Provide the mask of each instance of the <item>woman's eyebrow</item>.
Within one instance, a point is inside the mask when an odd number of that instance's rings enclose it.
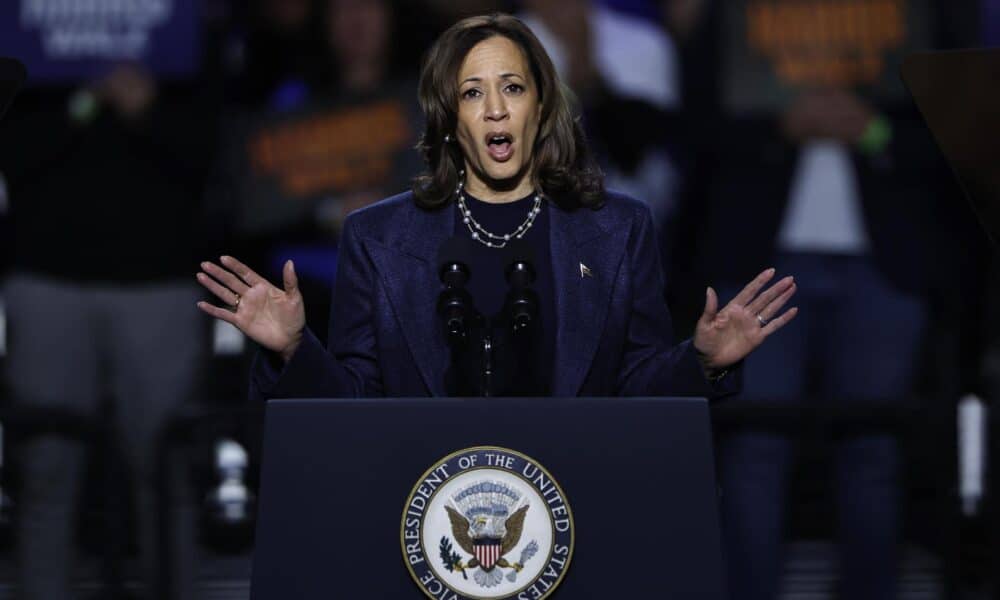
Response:
[[[498,75],[502,79],[518,78],[523,80],[525,78],[518,73],[505,73]],[[483,78],[478,76],[472,76],[474,77],[469,77],[462,81],[459,85],[464,85],[465,83],[472,82],[478,83],[483,81]]]

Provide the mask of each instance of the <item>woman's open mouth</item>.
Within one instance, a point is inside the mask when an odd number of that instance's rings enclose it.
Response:
[[[499,162],[504,162],[510,159],[513,153],[513,136],[507,132],[492,132],[486,135],[486,142],[487,150],[491,158]]]

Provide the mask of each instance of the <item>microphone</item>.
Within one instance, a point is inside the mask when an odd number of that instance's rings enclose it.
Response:
[[[511,325],[515,333],[521,332],[530,327],[532,323],[536,321],[538,313],[538,296],[531,287],[534,283],[536,278],[535,259],[533,247],[523,240],[513,240],[508,244],[504,270],[505,278],[510,288],[507,299],[507,307],[511,320]]]
[[[448,287],[464,287],[471,275],[465,259],[469,254],[471,241],[465,238],[456,236],[449,239],[440,247],[438,255],[439,275],[442,282]]]
[[[440,294],[437,309],[438,314],[443,318],[446,336],[452,345],[462,345],[467,341],[470,323],[475,314],[471,298],[465,287],[471,276],[469,268],[464,257],[468,256],[471,241],[460,237],[452,237],[443,244],[439,250],[438,261],[439,267],[438,271],[440,280],[445,286],[445,290]]]
[[[507,249],[507,256],[505,262],[505,277],[509,285],[521,288],[533,284],[536,277],[534,249],[527,241],[516,239],[509,242]]]

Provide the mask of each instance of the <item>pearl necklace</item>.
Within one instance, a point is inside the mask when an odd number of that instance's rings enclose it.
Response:
[[[467,205],[463,190],[465,181],[460,181],[456,189],[458,206],[463,218],[463,222],[470,232],[472,239],[491,248],[504,248],[511,239],[521,239],[532,226],[541,210],[542,196],[539,192],[535,194],[532,208],[530,209],[526,218],[514,231],[508,234],[498,235],[487,230],[473,218]]]

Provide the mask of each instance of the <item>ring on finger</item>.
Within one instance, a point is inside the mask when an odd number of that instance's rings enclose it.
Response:
[[[235,301],[232,306],[234,311],[238,310],[240,303],[242,298],[240,294],[234,292],[236,298]]]
[[[756,315],[757,320],[761,327],[765,327],[769,322],[769,319],[765,318],[760,314]]]

